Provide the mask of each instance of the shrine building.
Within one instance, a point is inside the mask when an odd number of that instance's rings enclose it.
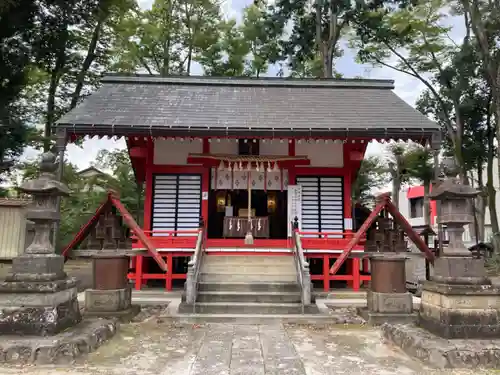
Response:
[[[345,265],[334,275],[329,275],[329,269],[345,248],[363,221],[363,214],[351,204],[351,190],[369,141],[410,140],[424,144],[436,141],[438,126],[394,94],[394,81],[353,79],[325,80],[270,78],[165,77],[140,75],[108,75],[103,78],[101,87],[58,121],[57,130],[69,141],[90,137],[118,137],[125,138],[137,182],[145,185],[145,198],[143,228],[169,268],[165,274],[147,255],[136,255],[129,275],[138,290],[151,280],[171,290],[174,281],[186,279],[187,260],[193,254],[201,224],[204,235],[204,250],[208,257],[227,254],[289,256],[291,252],[292,222],[297,218],[304,253],[310,264],[312,280],[327,290],[336,282],[343,282],[357,290],[368,278],[362,242],[354,248]],[[133,247],[142,248],[139,240]]]

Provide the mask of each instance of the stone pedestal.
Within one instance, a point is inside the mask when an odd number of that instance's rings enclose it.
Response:
[[[444,338],[500,338],[500,289],[491,285],[490,281],[486,277],[484,260],[470,257],[443,257],[436,260],[435,265],[435,274],[430,281],[424,282],[419,317],[419,325],[431,332]]]
[[[62,256],[51,254],[50,256],[40,255],[26,255],[13,259],[12,273],[6,277],[6,281],[0,283],[0,334],[10,334],[43,336],[54,335],[80,322],[81,318],[77,298],[77,281],[73,278],[66,278],[63,269],[64,260]]]
[[[396,253],[377,253],[370,256],[371,266],[371,285],[367,295],[367,308],[359,311],[362,316],[371,324],[376,325],[382,324],[388,321],[411,322],[417,317],[413,314],[412,294],[407,291],[405,285],[406,281],[405,268],[406,256]]]
[[[109,254],[101,254],[93,257],[93,289],[89,289],[85,291],[85,315],[107,317],[120,317],[127,318],[136,315],[140,310],[139,306],[133,306],[131,302],[131,288],[127,278],[127,274],[129,265],[129,257],[110,251]]]

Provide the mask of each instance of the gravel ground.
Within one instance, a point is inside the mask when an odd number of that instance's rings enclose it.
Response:
[[[454,370],[446,371],[432,370],[406,356],[396,349],[384,344],[379,331],[365,326],[324,325],[320,326],[283,324],[257,325],[211,324],[203,325],[182,325],[159,318],[123,325],[115,338],[87,357],[79,359],[72,367],[51,366],[23,367],[0,367],[0,375],[28,374],[35,375],[56,375],[60,374],[85,375],[225,375],[299,375],[364,374],[377,375],[402,374],[431,374],[435,375],[454,374],[494,374],[495,372],[477,370],[471,371]]]

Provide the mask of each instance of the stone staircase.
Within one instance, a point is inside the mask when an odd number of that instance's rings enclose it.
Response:
[[[301,300],[301,291],[297,279],[294,258],[290,256],[265,256],[261,255],[233,256],[205,255],[201,264],[195,306],[186,304],[184,298],[179,307],[179,313],[214,314],[271,314],[276,315],[314,313],[318,311],[315,304],[303,307]]]

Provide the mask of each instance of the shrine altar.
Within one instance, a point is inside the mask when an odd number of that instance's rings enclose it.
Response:
[[[255,238],[269,238],[269,217],[253,217],[249,219],[245,217],[235,216],[227,216],[224,218],[223,237],[226,238],[242,238],[246,235],[249,230]]]

